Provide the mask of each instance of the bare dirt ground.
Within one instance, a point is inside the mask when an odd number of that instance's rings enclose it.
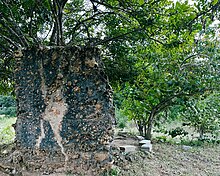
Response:
[[[220,145],[206,145],[198,147],[193,147],[189,149],[185,149],[180,145],[173,145],[165,143],[153,143],[153,151],[149,153],[150,152],[144,152],[139,150],[138,145],[138,140],[134,138],[124,137],[125,138],[119,137],[114,141],[113,146],[113,155],[114,163],[112,171],[104,175],[111,176],[220,176]],[[137,150],[133,152],[127,153],[120,152],[117,148],[121,145],[137,145]],[[10,152],[10,147],[7,149],[5,145],[3,148],[0,148],[0,156],[4,155],[8,152]],[[0,159],[0,176],[5,176],[9,175],[4,172],[1,163],[1,156]],[[56,174],[54,173],[50,176],[71,176],[71,174]],[[43,175],[42,173],[37,176]]]
[[[189,149],[185,149],[182,145],[174,145],[163,143],[153,143],[153,151],[150,153],[146,152],[136,151],[131,153],[125,154],[125,158],[127,158],[126,166],[122,167],[118,166],[114,166],[114,171],[116,169],[117,175],[124,176],[220,176],[220,145],[206,145],[198,147],[193,147]],[[130,138],[126,138],[128,139],[116,140],[115,145],[128,144],[137,144],[138,142],[137,140]]]

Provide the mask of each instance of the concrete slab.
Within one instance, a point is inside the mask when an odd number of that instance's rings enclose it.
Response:
[[[141,140],[139,143],[140,147],[141,146],[145,144],[151,144],[151,141],[149,140]]]
[[[126,153],[136,151],[136,146],[130,145],[124,145],[119,147],[121,151],[126,152]]]
[[[145,144],[141,146],[141,150],[146,151],[147,151],[151,152],[152,150],[152,144]]]
[[[144,140],[144,137],[142,136],[136,136],[138,140]]]

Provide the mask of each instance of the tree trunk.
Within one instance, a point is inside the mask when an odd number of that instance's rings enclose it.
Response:
[[[137,127],[141,137],[142,136],[144,135],[143,130],[143,124],[140,119],[138,122],[137,120]]]
[[[17,107],[16,138],[17,149],[23,154],[23,161],[29,170],[36,170],[44,172],[48,172],[65,171],[88,175],[96,175],[110,166],[111,161],[108,144],[113,140],[113,126],[114,110],[112,100],[112,91],[107,79],[103,71],[103,65],[99,56],[99,52],[96,48],[74,47],[56,47],[52,48],[30,49],[15,52],[16,61],[15,78],[16,85]]]
[[[145,135],[145,138],[149,140],[151,140],[152,136],[152,130],[153,126],[154,114],[155,116],[154,110],[152,110],[148,119],[147,126],[147,131]]]
[[[200,140],[204,140],[204,128],[202,124],[199,128],[199,138]]]

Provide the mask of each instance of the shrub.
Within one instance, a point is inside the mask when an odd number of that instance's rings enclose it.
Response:
[[[184,128],[178,127],[174,129],[172,129],[168,132],[169,136],[170,134],[172,138],[176,137],[177,136],[181,136],[181,135],[185,136],[189,133],[183,129]]]
[[[15,117],[16,115],[16,103],[15,99],[11,96],[6,96],[0,95],[0,115],[4,115],[12,117]]]
[[[219,100],[220,96],[220,93],[214,93],[204,98],[202,97],[198,100],[193,99],[189,102],[188,103],[188,107],[186,111],[182,113],[186,121],[189,121],[191,126],[195,127],[195,129],[199,132],[200,136],[200,140],[202,139],[206,139],[207,134],[209,134],[213,136],[211,137],[217,139],[219,135],[220,125],[220,113],[219,115],[220,108],[220,104]]]
[[[125,128],[128,120],[127,116],[125,116],[117,107],[115,111],[116,119],[116,123],[118,128],[123,128],[121,129]]]

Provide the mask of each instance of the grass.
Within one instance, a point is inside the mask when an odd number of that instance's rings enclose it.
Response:
[[[8,117],[1,115],[0,118],[0,145],[5,144],[7,144],[13,142],[15,136],[15,132],[12,126],[12,123],[13,125],[16,121],[16,118],[14,117]]]

